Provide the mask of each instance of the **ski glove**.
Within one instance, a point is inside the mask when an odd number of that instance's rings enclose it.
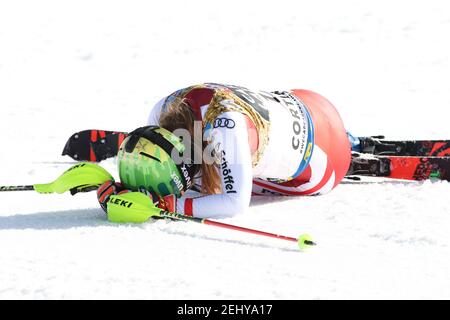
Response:
[[[177,197],[173,194],[167,195],[163,197],[159,196],[152,195],[152,194],[146,191],[140,191],[145,194],[151,198],[155,206],[163,210],[171,212],[176,212],[177,206]]]
[[[132,191],[127,189],[119,182],[115,182],[112,180],[108,180],[99,187],[97,191],[97,197],[100,205],[103,210],[107,213],[107,204],[111,195],[116,195],[130,192]],[[152,200],[155,205],[159,208],[171,212],[176,212],[176,206],[177,200],[176,196],[172,194],[154,199],[150,193],[146,193]]]
[[[111,195],[123,194],[124,193],[131,192],[130,190],[126,189],[125,188],[121,183],[117,182],[117,183],[112,180],[108,180],[99,187],[97,191],[97,197],[100,205],[103,210],[107,213],[107,204]]]
[[[158,202],[154,202],[157,207],[164,210],[171,212],[176,212],[176,208],[177,200],[176,196],[173,194],[162,197],[159,197],[157,201]]]

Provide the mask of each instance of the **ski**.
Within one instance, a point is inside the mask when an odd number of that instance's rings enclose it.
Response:
[[[443,180],[450,181],[450,157],[407,156],[396,156],[372,155],[360,153],[352,153],[352,161],[348,172],[347,177],[351,178],[355,176],[386,177],[385,178],[409,180],[421,181],[426,179]]]
[[[374,136],[372,137],[359,137],[362,152],[352,152],[352,161],[347,175],[350,179],[360,176],[382,177],[396,179],[414,180],[419,181],[429,179],[450,180],[450,140],[411,140],[397,141],[385,140],[383,136]],[[85,161],[98,162],[116,156],[120,145],[127,135],[126,132],[99,130],[83,130],[72,135],[67,141],[62,154],[67,155],[78,161]]]
[[[353,150],[361,153],[390,156],[450,157],[450,140],[386,140],[384,136],[371,136],[369,137],[358,137],[359,141],[359,145]],[[98,162],[116,156],[120,145],[127,134],[126,132],[112,131],[92,129],[93,130],[84,130],[73,134],[67,141],[62,154],[67,155],[78,161],[87,161]]]
[[[374,136],[370,137],[358,137],[360,143],[356,151],[363,153],[366,153],[378,155],[403,156],[422,156],[445,157],[450,156],[450,140],[386,140],[384,136]]]
[[[63,150],[62,155],[67,155],[78,161],[84,161],[99,162],[117,155],[120,145],[127,135],[127,133],[114,131],[100,130],[96,130],[84,130],[73,134],[67,141]]]

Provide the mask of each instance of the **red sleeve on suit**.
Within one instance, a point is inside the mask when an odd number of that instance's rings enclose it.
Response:
[[[184,214],[188,216],[193,216],[193,198],[188,198],[185,200],[184,207]]]

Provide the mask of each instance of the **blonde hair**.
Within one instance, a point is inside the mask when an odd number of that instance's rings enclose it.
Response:
[[[178,129],[184,129],[188,131],[192,138],[191,142],[194,143],[194,121],[196,120],[192,110],[185,99],[175,98],[173,102],[169,105],[167,107],[166,111],[161,113],[159,121],[160,126],[172,132]],[[203,151],[208,144],[202,140],[202,146],[194,146],[194,150],[201,151],[201,155],[200,156],[202,160],[200,167],[201,177],[201,192],[207,194],[217,194],[221,193],[221,186],[220,177],[214,164],[207,164],[203,159]]]

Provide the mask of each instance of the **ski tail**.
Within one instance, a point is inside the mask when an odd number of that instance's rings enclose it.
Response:
[[[84,130],[73,134],[67,141],[63,150],[62,155],[67,155],[78,161],[83,161],[98,162],[116,156],[119,148],[122,142],[127,136],[127,132],[122,132],[102,130]]]

